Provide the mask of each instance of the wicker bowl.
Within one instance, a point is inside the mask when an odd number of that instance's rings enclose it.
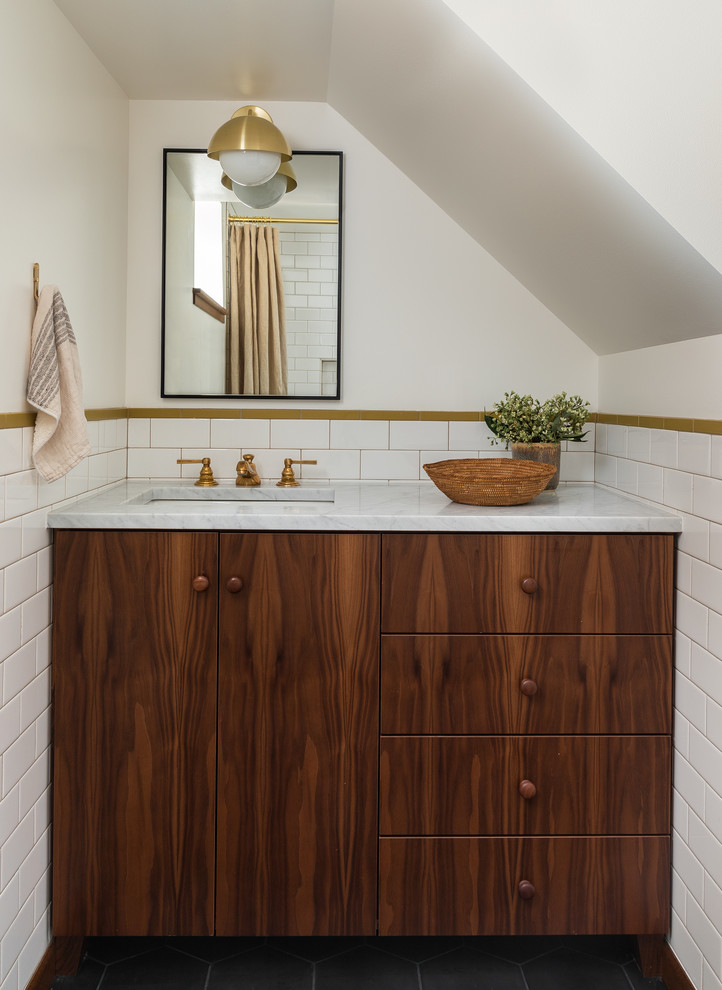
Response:
[[[524,504],[532,500],[543,491],[556,469],[553,465],[525,460],[515,460],[508,458],[470,458],[466,459],[451,459],[423,465],[425,471],[437,487],[451,500],[462,504],[499,506]]]

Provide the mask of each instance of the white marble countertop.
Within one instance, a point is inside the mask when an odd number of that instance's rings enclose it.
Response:
[[[468,506],[452,502],[429,482],[405,483],[306,483],[295,489],[280,490],[270,481],[258,488],[240,489],[229,483],[210,489],[199,489],[190,481],[125,481],[48,513],[48,526],[55,528],[172,530],[246,530],[516,532],[576,532],[681,533],[683,520],[676,514],[594,484],[560,483],[555,492],[545,492],[526,505],[503,507]]]

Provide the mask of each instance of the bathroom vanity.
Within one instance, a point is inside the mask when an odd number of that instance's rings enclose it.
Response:
[[[456,505],[428,485],[337,485],[334,500],[255,508],[228,502],[144,501],[140,485],[126,484],[51,514],[55,532],[53,929],[57,936],[190,934],[381,935],[614,933],[662,937],[669,924],[674,535],[681,527],[680,518],[591,485],[563,485],[527,506],[493,509]]]

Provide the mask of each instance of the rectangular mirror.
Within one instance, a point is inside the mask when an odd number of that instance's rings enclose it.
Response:
[[[205,150],[164,149],[163,267],[161,397],[189,398],[338,399],[340,395],[340,338],[342,231],[342,152],[294,152],[291,164],[298,185],[273,206],[261,211],[248,207],[221,183],[222,171],[218,162],[208,158]]]

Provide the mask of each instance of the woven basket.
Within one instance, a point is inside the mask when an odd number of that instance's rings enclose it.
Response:
[[[423,465],[425,471],[437,487],[451,500],[462,504],[499,506],[523,504],[532,500],[543,491],[556,469],[553,465],[537,462],[504,458],[452,459]]]

